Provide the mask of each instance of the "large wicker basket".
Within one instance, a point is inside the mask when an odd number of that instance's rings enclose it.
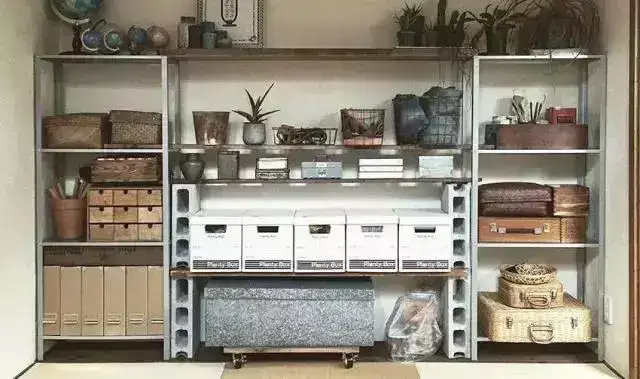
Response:
[[[112,131],[111,144],[140,145],[153,145],[162,143],[162,114],[153,112],[144,112],[121,110],[115,110],[110,112],[109,118],[112,125]]]
[[[55,148],[100,149],[109,139],[109,135],[110,129],[108,123],[108,115],[101,113],[80,113],[76,114],[70,114],[44,117],[42,121],[44,136],[44,148]]]

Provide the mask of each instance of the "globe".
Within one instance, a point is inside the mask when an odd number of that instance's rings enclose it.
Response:
[[[51,6],[55,14],[63,21],[70,24],[84,24],[89,22],[99,9],[101,4],[101,0],[50,0]]]

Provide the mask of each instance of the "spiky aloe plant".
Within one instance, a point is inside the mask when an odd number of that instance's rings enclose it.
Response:
[[[411,6],[404,2],[404,6],[401,14],[394,15],[394,20],[399,26],[401,31],[409,31],[417,21],[418,17],[422,11],[422,5],[411,5]]]
[[[266,121],[266,117],[279,111],[279,109],[266,112],[262,113],[262,107],[263,103],[270,91],[274,85],[274,82],[271,85],[263,95],[254,100],[251,94],[245,89],[247,95],[251,106],[251,113],[246,112],[238,110],[234,110],[233,112],[246,118],[248,123],[255,124],[261,124]]]

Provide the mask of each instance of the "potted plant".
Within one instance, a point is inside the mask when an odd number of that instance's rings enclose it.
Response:
[[[422,7],[421,5],[415,5],[409,6],[406,2],[401,14],[393,16],[400,29],[397,34],[398,42],[399,46],[416,46],[416,34],[415,26],[418,22]]]
[[[525,45],[523,50],[533,50],[537,49],[550,50],[565,49],[578,50],[578,53],[586,53],[597,36],[600,23],[599,11],[595,0],[540,0],[536,2],[534,15],[526,20],[521,30],[520,41]]]
[[[254,100],[251,94],[245,89],[251,106],[251,113],[238,110],[234,110],[234,113],[242,116],[248,121],[244,123],[243,130],[243,140],[246,145],[260,145],[265,143],[266,139],[266,128],[264,122],[266,121],[266,117],[279,111],[280,110],[274,110],[262,113],[262,106],[264,101],[274,85],[272,84],[263,95]]]
[[[434,47],[438,46],[438,31],[436,25],[435,25],[430,21],[425,24],[424,37],[424,46],[429,47]]]
[[[464,11],[462,13],[456,10],[452,12],[448,20],[447,19],[447,0],[439,0],[437,8],[437,23],[434,27],[437,32],[437,46],[442,47],[461,47],[465,41],[466,35],[465,29],[466,23],[474,19],[468,16],[468,12]]]
[[[484,34],[486,41],[486,49],[488,55],[502,55],[507,54],[507,46],[510,31],[517,27],[521,21],[525,19],[531,8],[532,0],[509,0],[503,5],[487,5],[484,11],[477,16],[470,12],[470,16],[481,25],[481,29],[475,34],[471,41],[472,46],[476,48],[480,39]],[[524,10],[520,11],[526,3]]]

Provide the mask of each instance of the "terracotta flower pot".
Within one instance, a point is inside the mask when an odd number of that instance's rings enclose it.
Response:
[[[51,199],[50,205],[57,237],[61,240],[72,240],[81,238],[85,235],[87,206],[86,199]]]

